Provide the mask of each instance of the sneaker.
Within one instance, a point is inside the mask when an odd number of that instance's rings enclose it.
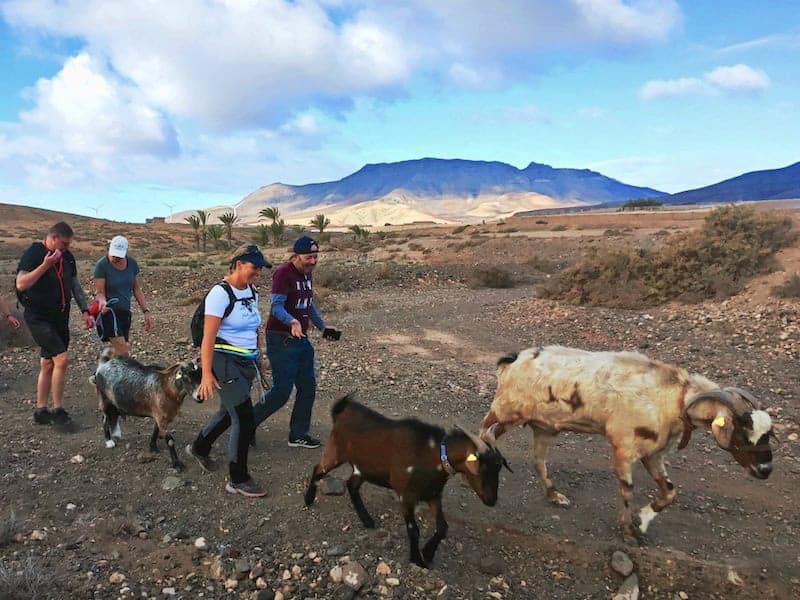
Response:
[[[52,420],[53,424],[58,425],[68,425],[72,423],[72,421],[67,411],[60,407],[51,412]]]
[[[320,440],[307,434],[303,435],[289,438],[288,445],[290,447],[299,447],[311,449],[318,448],[321,444]]]
[[[240,494],[246,497],[254,498],[266,496],[268,492],[262,488],[251,478],[247,480],[240,483],[235,483],[228,481],[225,486],[226,491],[233,494]]]
[[[205,471],[210,472],[217,470],[218,466],[216,462],[209,456],[203,456],[196,452],[193,447],[193,444],[189,443],[185,449],[186,453],[195,458],[199,464]]]
[[[39,408],[35,409],[33,415],[33,419],[36,424],[44,425],[51,424],[53,418],[52,414],[47,407],[43,408]]]

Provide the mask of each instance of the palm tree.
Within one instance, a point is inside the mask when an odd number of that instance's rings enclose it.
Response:
[[[220,224],[212,224],[207,227],[208,236],[213,240],[215,249],[219,248],[219,243],[225,232],[225,228]]]
[[[283,219],[280,219],[273,222],[269,227],[273,241],[275,246],[279,246],[283,241],[285,236],[286,230],[286,225]]]
[[[368,228],[367,230],[366,226],[362,227],[358,225],[353,225],[348,228],[354,235],[354,239],[362,238],[366,240],[369,234]]]
[[[310,221],[310,225],[318,229],[319,233],[322,234],[327,226],[330,225],[330,219],[326,218],[324,214],[318,214]]]
[[[270,227],[264,224],[261,224],[256,227],[255,241],[262,246],[266,246],[269,244],[270,236]]]
[[[219,221],[223,224],[225,231],[229,248],[233,247],[232,246],[232,231],[233,227],[236,223],[240,221],[240,218],[232,212],[226,212],[218,217]]]
[[[199,252],[199,245],[200,247],[199,239],[200,219],[195,215],[191,215],[183,219],[192,227],[194,235],[196,248]]]
[[[264,219],[268,219],[272,221],[273,224],[278,222],[280,218],[280,210],[276,207],[268,207],[263,209],[259,212],[259,216]]]
[[[204,210],[196,210],[196,214],[200,224],[200,232],[202,239],[203,247],[203,251],[206,252],[207,229],[207,225],[210,213]]]

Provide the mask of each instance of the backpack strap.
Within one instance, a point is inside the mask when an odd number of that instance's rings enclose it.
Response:
[[[235,295],[230,284],[224,280],[218,283],[227,293],[229,297],[229,303],[224,312],[222,319],[227,318],[232,312],[236,302],[240,300]],[[255,300],[257,292],[255,287],[251,284],[248,286],[252,295],[248,300]]]

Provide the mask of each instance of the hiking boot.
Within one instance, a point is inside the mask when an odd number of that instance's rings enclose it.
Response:
[[[319,439],[313,437],[307,434],[299,436],[290,437],[288,443],[288,447],[298,447],[312,449],[320,447],[321,443]]]
[[[66,410],[61,407],[51,410],[52,420],[52,424],[63,426],[70,425],[72,421],[69,415]]]
[[[233,494],[240,494],[246,497],[253,498],[262,497],[267,495],[267,491],[262,488],[251,478],[250,478],[245,481],[240,483],[227,482],[225,486],[226,491]]]
[[[194,450],[193,444],[188,444],[185,449],[187,454],[195,458],[203,470],[210,472],[217,470],[218,466],[216,462],[209,456],[203,456],[198,453]]]
[[[35,409],[33,415],[33,419],[36,424],[43,425],[47,425],[52,423],[52,414],[47,407],[43,408],[39,408]]]

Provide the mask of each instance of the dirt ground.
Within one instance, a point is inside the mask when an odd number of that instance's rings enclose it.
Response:
[[[340,343],[324,343],[315,335],[319,385],[312,430],[325,440],[330,429],[329,406],[343,394],[357,389],[359,400],[390,416],[414,416],[447,426],[459,423],[475,431],[494,394],[494,362],[502,354],[534,345],[561,344],[591,349],[629,349],[700,372],[722,384],[751,388],[771,411],[782,443],[776,448],[775,471],[767,481],[753,480],[707,436],[696,432],[688,448],[670,456],[668,469],[678,491],[678,501],[654,519],[643,546],[625,546],[616,524],[618,493],[607,442],[601,437],[565,433],[550,453],[551,479],[573,502],[568,510],[547,503],[529,459],[531,437],[527,430],[513,430],[499,442],[515,473],[502,472],[498,506],[487,508],[459,479],[448,483],[443,507],[451,529],[429,570],[410,565],[402,519],[393,493],[367,485],[362,488],[366,505],[378,522],[377,530],[363,529],[346,496],[320,495],[310,510],[303,507],[302,491],[321,450],[287,448],[289,409],[284,408],[260,428],[250,461],[252,474],[270,490],[267,498],[250,501],[224,492],[225,472],[205,473],[188,458],[186,472],[174,473],[164,451],[153,458],[147,450],[150,421],[130,419],[123,424],[123,443],[111,450],[104,448],[94,389],[88,381],[103,346],[75,320],[65,404],[79,425],[70,433],[31,423],[38,359],[23,333],[0,331],[0,411],[4,432],[0,453],[0,534],[14,512],[17,535],[0,549],[0,587],[12,575],[29,578],[7,595],[36,588],[47,598],[273,598],[351,598],[355,592],[331,578],[332,567],[357,561],[368,574],[358,598],[612,598],[624,580],[609,567],[613,551],[622,550],[632,559],[641,598],[787,598],[800,596],[800,511],[796,498],[800,476],[799,405],[800,307],[796,301],[773,299],[768,290],[800,267],[800,247],[789,248],[778,256],[784,270],[754,280],[743,293],[726,301],[687,306],[674,304],[637,311],[572,306],[537,298],[537,286],[549,276],[531,259],[538,258],[559,268],[585,249],[700,226],[702,212],[658,215],[550,216],[468,228],[455,235],[452,228],[404,230],[370,247],[325,253],[316,276],[334,269],[348,283],[318,290],[324,316],[344,331]],[[88,289],[92,263],[113,233],[129,233],[157,325],[155,332],[144,334],[139,313],[134,313],[133,355],[144,362],[168,364],[195,356],[188,344],[190,315],[203,292],[224,273],[221,253],[195,266],[180,260],[196,259],[188,229],[84,221],[77,227],[79,268]],[[12,282],[17,252],[44,232],[37,219],[22,211],[1,213],[0,280]],[[519,284],[510,289],[471,289],[463,283],[471,268],[480,263],[508,266]],[[216,406],[188,401],[173,427],[179,448],[191,440]],[[635,468],[636,507],[652,498],[656,488],[641,467]],[[418,513],[423,537],[434,526],[425,506]],[[224,437],[214,450],[220,458],[226,446]],[[350,470],[343,466],[334,475],[346,479]],[[276,250],[269,255],[278,262],[287,256]],[[572,235],[553,229],[563,224]]]

